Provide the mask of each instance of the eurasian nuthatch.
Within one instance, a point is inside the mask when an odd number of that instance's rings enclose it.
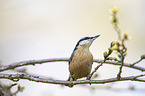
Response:
[[[93,62],[93,57],[89,49],[89,48],[94,40],[101,35],[96,35],[98,36],[90,37],[85,37],[80,39],[76,45],[71,56],[69,60],[69,68],[70,76],[68,80],[71,81],[73,81],[83,77],[88,77],[90,74]]]

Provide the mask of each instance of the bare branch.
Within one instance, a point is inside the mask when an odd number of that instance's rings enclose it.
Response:
[[[19,62],[13,63],[12,64],[0,67],[0,72],[11,69],[13,69],[24,66],[31,65],[39,64],[51,62],[63,62],[61,61],[65,62],[64,61],[68,62],[69,58],[50,58],[52,59],[47,59],[35,60],[31,60]],[[124,63],[124,66],[127,67],[142,71],[145,71],[145,68],[138,66],[130,66],[132,65],[128,63]],[[119,65],[121,65],[121,63],[117,63],[114,61],[106,60],[104,64]],[[104,60],[98,59],[94,59],[93,62],[99,63],[104,62]]]
[[[58,61],[56,62],[61,61],[68,61],[68,58],[54,58],[50,59],[46,59],[36,60],[31,60],[19,62],[13,63],[12,64],[0,67],[0,72],[3,71],[11,69],[14,69],[18,67],[30,65],[40,64],[50,62],[54,62]]]
[[[128,63],[124,63],[124,67],[128,67],[131,68],[142,71],[142,72],[145,71],[145,68],[144,67],[136,66],[132,66],[132,65]],[[120,67],[121,63],[117,63],[114,61],[107,61],[103,64],[105,64],[118,65],[119,65]],[[97,62],[95,59],[94,62]]]
[[[30,75],[18,74],[2,74],[1,72],[0,77],[2,79],[8,79],[13,81],[17,81],[16,82],[20,80],[21,79],[29,80],[30,81],[39,82],[52,84],[56,84],[68,86],[70,83],[70,81],[60,80],[52,80],[41,78],[40,78],[37,76]],[[86,84],[102,84],[114,82],[121,81],[130,81],[128,80],[133,81],[145,82],[145,79],[138,78],[141,77],[145,76],[145,74],[141,74],[143,75],[132,76],[126,77],[121,77],[119,81],[117,78],[113,78],[100,80],[86,80],[72,81],[73,85]]]

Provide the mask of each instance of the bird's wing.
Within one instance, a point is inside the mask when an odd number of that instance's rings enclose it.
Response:
[[[72,53],[70,58],[69,59],[69,65],[70,63],[71,62],[76,50],[77,50],[76,46]]]

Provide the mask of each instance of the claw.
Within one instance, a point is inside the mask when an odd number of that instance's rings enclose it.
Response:
[[[89,74],[86,79],[88,82],[91,78],[91,74]],[[92,84],[90,83],[89,83],[90,85]]]
[[[73,87],[74,85],[72,81],[74,80],[72,79],[74,78],[70,77],[69,87]]]
[[[90,80],[91,78],[91,74],[89,74],[86,79],[86,80]]]

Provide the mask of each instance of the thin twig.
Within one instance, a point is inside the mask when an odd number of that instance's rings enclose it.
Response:
[[[130,65],[133,66],[136,64],[137,64],[143,60],[144,59],[139,59],[139,60],[135,62],[132,64]]]
[[[121,33],[121,31],[118,25],[118,20],[117,15],[118,9],[114,8],[112,11],[112,15],[113,19],[114,19],[112,23],[115,31],[117,32],[119,41],[121,42],[121,46],[119,47],[123,47],[117,51],[120,53],[121,65],[119,69],[119,73],[118,71],[117,78],[120,79],[121,77],[122,69],[124,65],[125,54],[126,54],[127,49],[124,44],[125,38],[122,38]]]
[[[113,24],[113,26],[118,35],[118,39],[121,40],[121,31],[117,24],[115,24],[117,23]]]
[[[102,66],[105,61],[103,62],[101,62],[94,70],[91,74],[89,78],[90,80],[91,78],[96,71]]]
[[[122,69],[124,65],[124,59],[125,59],[122,49],[120,53],[121,55],[121,65],[119,69],[119,71],[117,75],[117,78],[120,79],[121,77]]]
[[[105,57],[104,55],[104,59],[103,62],[101,62],[94,70],[91,74],[89,78],[89,81],[93,75],[103,64],[104,62],[105,64],[105,62],[110,54],[112,53],[108,52],[106,55]]]
[[[120,53],[121,57],[121,65],[119,69],[119,71],[117,75],[117,78],[120,79],[121,77],[122,69],[124,65],[125,54],[124,56],[124,54],[126,52],[126,48],[124,44],[124,39],[121,38],[121,31],[116,23],[115,22],[114,27],[115,31],[118,33],[118,37],[121,42],[121,46],[124,47],[120,50],[117,51]],[[124,53],[124,48],[125,50],[125,51]]]

